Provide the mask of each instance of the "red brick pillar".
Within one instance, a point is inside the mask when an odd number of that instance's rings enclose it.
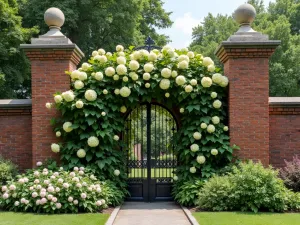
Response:
[[[53,98],[53,94],[57,92],[62,92],[70,89],[70,80],[69,76],[65,74],[65,71],[70,71],[75,70],[83,55],[80,49],[61,33],[59,27],[63,24],[48,24],[50,26],[50,30],[47,34],[43,35],[36,39],[32,39],[31,44],[25,44],[21,45],[25,52],[31,63],[32,87],[32,148],[33,166],[35,166],[38,161],[44,162],[46,159],[51,158],[58,159],[59,155],[52,152],[50,147],[52,143],[56,143],[59,141],[54,132],[50,122],[51,118],[59,116],[59,114],[54,108],[50,110],[45,107],[46,102],[54,102]],[[45,20],[47,24],[46,18],[48,10],[45,14]],[[61,19],[61,15],[57,16]]]
[[[237,153],[240,158],[245,159],[251,159],[255,161],[260,161],[265,165],[269,165],[269,72],[269,59],[275,49],[280,43],[280,41],[270,41],[268,36],[254,31],[250,28],[251,18],[246,18],[248,24],[239,20],[243,10],[238,10],[242,7],[244,11],[250,5],[248,4],[242,6],[235,12],[236,18],[241,25],[240,29],[236,34],[231,36],[227,41],[222,42],[216,52],[216,54],[224,65],[224,73],[229,79],[229,118],[230,140],[231,144],[236,144],[242,149]]]

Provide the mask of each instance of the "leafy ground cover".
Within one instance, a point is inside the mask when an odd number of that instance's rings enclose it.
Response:
[[[54,215],[38,214],[24,213],[4,212],[0,212],[0,225],[54,225],[52,224],[59,225],[87,225],[104,225],[108,218],[110,214],[102,214],[98,213],[90,214],[70,214]]]
[[[257,213],[231,212],[197,212],[192,214],[201,225],[258,225],[300,225],[300,213]]]

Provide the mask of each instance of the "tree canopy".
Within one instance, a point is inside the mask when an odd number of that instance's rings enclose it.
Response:
[[[300,0],[277,0],[266,8],[264,5],[262,0],[251,0],[247,1],[256,8],[258,14],[253,26],[254,29],[258,31],[269,35],[270,39],[275,40],[281,40],[282,42],[273,55],[270,60],[270,96],[300,96],[300,88],[299,84],[300,80],[300,53]],[[220,66],[220,63],[214,54],[216,47],[223,41],[228,39],[230,35],[231,35],[238,30],[238,24],[236,23],[231,15],[221,15],[213,16],[212,14],[208,14],[202,23],[193,29],[193,41],[190,47],[194,50],[200,52],[213,58]]]

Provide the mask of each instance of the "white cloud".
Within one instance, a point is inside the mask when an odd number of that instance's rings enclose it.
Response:
[[[200,19],[193,18],[191,12],[186,12],[183,17],[180,17],[176,18],[174,24],[175,28],[180,30],[185,34],[191,35],[192,33],[192,28],[198,25],[201,21]]]

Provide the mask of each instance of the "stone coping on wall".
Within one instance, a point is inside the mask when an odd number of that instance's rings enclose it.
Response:
[[[32,107],[32,103],[31,99],[3,99],[1,100],[0,101],[0,116],[6,116],[27,115],[31,115]]]
[[[300,97],[270,97],[269,100],[269,114],[272,115],[300,115]]]

